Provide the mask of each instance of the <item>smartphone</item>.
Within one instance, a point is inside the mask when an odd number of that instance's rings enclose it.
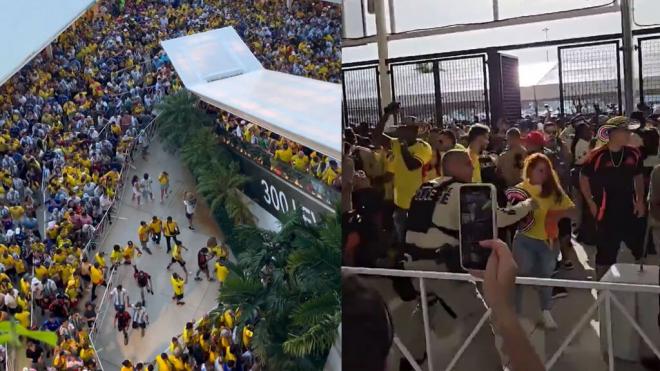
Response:
[[[466,270],[485,270],[490,253],[489,249],[484,248],[479,245],[479,241],[493,239],[497,237],[497,232],[495,216],[497,198],[494,186],[490,184],[462,184],[459,189],[459,216],[460,214],[459,235],[460,263],[462,268]]]

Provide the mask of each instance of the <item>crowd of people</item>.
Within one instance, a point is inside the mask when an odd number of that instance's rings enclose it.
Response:
[[[655,254],[660,243],[660,214],[660,163],[658,155],[660,107],[652,109],[641,102],[629,117],[599,111],[597,105],[592,113],[557,117],[548,115],[507,123],[504,119],[492,127],[482,124],[436,126],[417,122],[412,118],[398,118],[400,124],[388,129],[386,124],[399,114],[399,104],[391,103],[379,122],[352,125],[344,130],[345,151],[343,161],[344,265],[462,272],[459,253],[459,185],[470,183],[491,183],[497,191],[497,233],[511,248],[521,276],[550,278],[561,271],[573,269],[577,263],[573,240],[585,246],[595,246],[595,268],[592,278],[599,281],[617,261],[621,243],[625,243],[637,263],[641,262],[650,254]],[[538,288],[540,307],[539,323],[549,330],[557,327],[551,311],[553,301],[568,295],[566,288]],[[419,289],[411,280],[395,279],[393,286],[403,301],[418,300]],[[522,312],[522,288],[516,291],[516,310]],[[432,291],[431,296],[447,294],[446,288]],[[653,236],[646,245],[647,222]],[[431,305],[446,302],[434,298]],[[464,311],[453,307],[455,314]]]
[[[104,216],[110,224],[114,196],[121,183],[120,170],[132,158],[135,148],[141,148],[144,154],[148,145],[147,128],[154,117],[153,108],[165,96],[182,87],[158,42],[162,40],[225,26],[234,26],[267,68],[338,82],[340,68],[339,47],[340,7],[321,2],[295,2],[290,10],[283,1],[248,3],[240,1],[196,1],[183,4],[179,1],[136,0],[127,2],[102,1],[84,15],[0,88],[0,154],[2,158],[0,196],[0,315],[2,320],[13,317],[26,328],[37,327],[58,332],[58,346],[53,349],[31,342],[27,355],[38,370],[49,364],[56,369],[95,368],[96,359],[89,340],[89,331],[94,322],[96,289],[105,284],[112,267],[102,252],[91,251],[89,242],[99,231],[95,230]],[[162,199],[167,193],[167,173],[158,177]],[[79,304],[87,289],[92,291],[91,303]],[[41,222],[37,214],[38,207],[46,209]],[[219,258],[215,271],[226,271]]]
[[[223,111],[217,119],[217,133],[222,136],[228,136],[243,143],[268,154],[271,169],[280,175],[288,169],[293,169],[287,175],[293,177],[292,181],[301,180],[307,175],[312,177],[313,181],[308,185],[313,188],[308,191],[315,191],[320,194],[324,194],[315,183],[320,182],[326,186],[341,190],[341,169],[337,161],[325,155],[312,150],[306,147],[239,118]]]

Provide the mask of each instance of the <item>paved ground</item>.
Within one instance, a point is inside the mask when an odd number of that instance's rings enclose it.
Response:
[[[218,293],[218,283],[205,281],[194,281],[193,276],[197,268],[196,257],[197,251],[205,244],[209,236],[222,237],[221,232],[211,217],[208,207],[200,195],[194,221],[196,231],[191,231],[187,227],[182,199],[185,191],[194,191],[194,182],[191,175],[180,161],[174,156],[164,152],[158,142],[153,142],[150,154],[146,162],[136,157],[136,169],[130,169],[129,179],[134,174],[142,175],[146,171],[155,179],[162,170],[167,171],[170,175],[172,192],[163,204],[159,203],[157,183],[154,188],[155,202],[149,202],[139,207],[132,203],[130,186],[125,187],[122,201],[116,212],[116,218],[105,239],[99,246],[108,254],[115,243],[124,246],[128,240],[138,241],[137,230],[140,220],[149,221],[154,214],[164,220],[168,216],[172,216],[179,224],[181,231],[179,238],[189,250],[183,253],[190,276],[185,288],[185,306],[176,306],[172,300],[172,289],[170,283],[171,272],[176,271],[182,275],[183,271],[175,264],[170,272],[165,269],[171,257],[167,254],[164,238],[161,242],[162,247],[150,245],[153,255],[145,254],[137,259],[138,266],[149,273],[152,277],[155,295],[147,295],[147,308],[151,322],[143,339],[137,330],[129,333],[129,343],[125,347],[122,337],[113,326],[114,309],[109,299],[98,312],[106,310],[107,315],[100,325],[94,341],[99,356],[106,370],[119,369],[122,360],[143,361],[152,360],[167,347],[171,338],[181,333],[186,322],[196,320],[215,307]],[[129,266],[121,266],[112,284],[121,284],[128,289],[132,304],[139,299],[139,291],[133,278],[133,269]]]
[[[463,305],[467,310],[458,310],[459,320],[452,320],[438,304],[431,310],[432,336],[432,353],[435,370],[444,370],[461,345],[476,325],[484,311],[476,305]],[[546,360],[556,351],[577,322],[595,300],[595,293],[585,290],[569,290],[568,298],[558,299],[553,305],[552,312],[559,326],[558,330],[546,331],[536,325],[535,321],[524,321],[524,325],[539,353]],[[378,289],[387,301],[393,316],[396,333],[417,359],[422,359],[424,352],[424,332],[421,312],[416,302],[403,303],[394,292],[390,280],[381,278],[369,278],[374,287]],[[607,365],[600,349],[599,320],[597,312],[571,343],[552,369],[565,371],[600,370],[607,370]],[[456,365],[455,370],[501,370],[497,349],[494,345],[495,341],[489,326],[483,326]],[[558,278],[590,280],[593,273],[595,251],[593,247],[585,247],[575,244],[576,250],[580,263],[573,271],[560,272]],[[524,302],[524,312],[528,318],[537,318],[538,296],[531,290],[526,290]],[[466,283],[453,283],[453,287],[442,290],[458,306],[474,299],[463,297],[457,300],[458,293],[467,291]],[[621,361],[616,361],[616,370],[635,371],[645,370],[640,364]],[[395,348],[390,353],[387,369],[398,370],[401,353]],[[620,261],[632,262],[632,257],[626,250],[620,256]],[[429,365],[425,362],[422,369],[427,370]]]

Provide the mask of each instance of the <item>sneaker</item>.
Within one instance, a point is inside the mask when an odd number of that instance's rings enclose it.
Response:
[[[553,287],[552,290],[552,298],[555,299],[563,298],[568,296],[567,289],[563,287]]]
[[[191,226],[187,227],[191,230],[195,230],[195,228]]]
[[[195,277],[194,280],[197,281],[202,281],[202,278],[200,277]]]
[[[542,316],[541,321],[543,325],[546,329],[557,329],[558,327],[550,311],[548,310],[543,310],[542,312]]]

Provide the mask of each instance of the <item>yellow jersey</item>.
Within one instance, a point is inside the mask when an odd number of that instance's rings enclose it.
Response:
[[[408,146],[408,152],[423,165],[418,168],[410,171],[404,162],[401,151],[401,142],[397,139],[391,139],[392,157],[392,171],[394,174],[394,179],[393,183],[394,189],[394,201],[395,205],[404,210],[408,210],[414,195],[421,185],[423,181],[423,166],[431,160],[432,156],[432,150],[430,145],[424,141],[418,140],[415,144]]]
[[[550,195],[549,197],[540,197],[541,189],[540,185],[533,185],[527,181],[523,181],[516,186],[528,192],[538,205],[533,211],[533,220],[531,225],[522,232],[525,236],[544,241],[549,239],[547,227],[547,221],[548,213],[570,209],[575,206],[569,197],[563,192],[560,201],[556,200],[554,195]]]
[[[103,274],[102,270],[95,268],[97,267],[92,266],[90,269],[90,274],[92,283],[97,285],[103,282]]]
[[[215,268],[216,278],[218,282],[224,282],[229,273],[229,271],[227,267],[223,265],[216,261],[214,265]]]
[[[292,150],[289,148],[285,149],[280,149],[276,150],[274,157],[275,160],[278,160],[285,163],[290,163],[293,156]]]
[[[473,169],[472,179],[472,183],[480,183],[482,182],[481,173],[480,161],[479,160],[480,154],[478,153],[474,153],[472,150],[468,149],[468,153]]]
[[[184,290],[184,280],[180,278],[178,279],[177,279],[172,276],[171,279],[171,284],[175,295],[182,295]]]
[[[294,168],[299,171],[304,172],[307,170],[307,167],[309,163],[309,159],[305,154],[301,157],[297,155],[292,157],[291,163]]]
[[[155,234],[160,234],[162,230],[162,221],[159,219],[155,220],[157,221],[152,221],[149,225],[150,230]]]

